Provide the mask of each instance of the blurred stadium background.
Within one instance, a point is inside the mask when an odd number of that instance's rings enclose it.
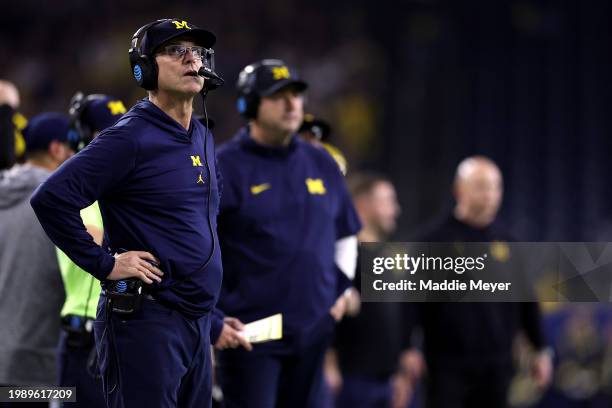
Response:
[[[228,84],[210,97],[209,108],[218,125],[215,133],[218,141],[229,138],[242,122],[234,108],[234,84],[241,67],[263,57],[280,57],[297,66],[311,85],[308,109],[333,123],[335,140],[349,157],[352,168],[373,167],[388,172],[397,184],[404,212],[398,235],[403,236],[448,205],[450,177],[458,161],[470,153],[484,153],[499,163],[506,177],[506,201],[501,215],[523,240],[595,240],[612,235],[609,205],[612,199],[605,174],[610,174],[611,122],[607,114],[612,96],[611,72],[612,4],[606,0],[511,1],[503,0],[346,1],[330,2],[318,0],[238,2],[181,1],[161,2],[140,0],[99,2],[72,0],[51,3],[40,0],[7,1],[0,16],[0,76],[16,82],[22,94],[22,111],[28,115],[45,110],[64,110],[76,90],[114,94],[131,104],[145,94],[132,82],[127,55],[131,34],[144,23],[162,17],[182,17],[217,33],[216,67]]]
[[[77,91],[114,94],[131,105],[145,94],[131,79],[127,52],[132,34],[140,26],[156,18],[179,17],[211,30],[217,35],[216,69],[225,79],[227,85],[210,96],[207,110],[217,125],[214,132],[219,143],[231,137],[242,121],[235,109],[234,83],[242,66],[265,57],[279,57],[298,67],[311,86],[308,98],[308,111],[332,122],[332,141],[347,154],[350,169],[374,169],[387,173],[396,184],[403,213],[396,237],[405,240],[441,212],[451,208],[450,188],[456,163],[470,154],[484,154],[498,162],[505,177],[505,194],[501,217],[522,241],[612,241],[612,193],[607,176],[612,173],[612,120],[609,115],[612,99],[612,25],[612,2],[605,0],[463,0],[378,1],[264,0],[253,2],[215,1],[162,1],[8,0],[0,14],[0,77],[15,82],[22,96],[21,111],[28,117],[42,111],[66,111],[71,96]],[[556,380],[555,391],[566,396],[544,406],[611,406],[612,368],[610,309],[604,305],[576,305],[551,311],[545,324],[558,352],[565,347],[573,357],[566,377]]]

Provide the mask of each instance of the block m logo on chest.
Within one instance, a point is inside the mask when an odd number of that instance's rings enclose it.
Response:
[[[195,167],[201,167],[203,166],[199,155],[194,155],[190,156],[192,161],[192,165]]]
[[[324,185],[323,180],[318,178],[317,179],[307,178],[305,181],[307,188],[309,193],[315,195],[322,195],[326,193],[326,189]]]

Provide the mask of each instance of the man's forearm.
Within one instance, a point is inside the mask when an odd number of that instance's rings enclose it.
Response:
[[[80,208],[62,198],[61,192],[48,183],[43,183],[36,191],[30,201],[36,215],[45,231],[53,243],[63,251],[80,267],[100,280],[106,278],[114,266],[114,258],[95,243],[83,224],[80,214]]]

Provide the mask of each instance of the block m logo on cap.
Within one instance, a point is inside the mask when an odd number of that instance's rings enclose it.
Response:
[[[175,20],[171,22],[176,26],[176,29],[191,29],[191,27],[189,27],[187,22],[185,21],[180,21],[180,22]]]
[[[272,67],[272,72],[274,79],[275,80],[286,79],[290,78],[290,74],[288,69],[285,65],[280,67]]]
[[[123,101],[109,101],[107,105],[111,113],[112,116],[126,113],[126,109],[122,102]]]

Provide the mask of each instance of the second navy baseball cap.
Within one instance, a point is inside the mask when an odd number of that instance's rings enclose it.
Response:
[[[122,101],[107,95],[99,95],[101,97],[91,100],[88,104],[82,115],[82,121],[86,123],[92,131],[101,131],[113,125],[127,111]]]
[[[37,115],[30,119],[26,127],[22,132],[24,137],[27,152],[47,150],[52,141],[68,142],[68,135],[70,128],[70,119],[69,115],[58,113],[49,112]]]
[[[246,94],[255,93],[260,96],[268,96],[288,86],[295,86],[298,91],[305,91],[308,87],[307,83],[300,78],[296,70],[283,62],[282,60],[274,59],[266,59],[246,66],[239,75],[237,86],[238,91],[242,94]]]

